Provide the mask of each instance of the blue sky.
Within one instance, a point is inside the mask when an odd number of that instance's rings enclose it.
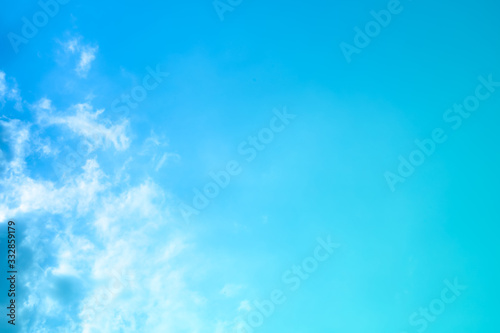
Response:
[[[498,3],[491,1],[355,1],[347,2],[232,1],[146,2],[49,1],[53,13],[27,38],[25,25],[43,19],[43,6],[34,0],[3,4],[0,14],[0,212],[1,244],[6,244],[7,221],[16,221],[18,271],[15,326],[9,325],[2,311],[1,332],[195,332],[199,333],[268,332],[481,332],[499,329],[495,317],[499,291],[497,206],[500,87]],[[1,261],[0,304],[7,304],[6,260]],[[373,12],[391,17],[375,33],[365,30],[375,20]],[[217,191],[205,193],[207,207],[194,204],[206,187]],[[370,42],[365,46],[356,45],[358,27]],[[340,45],[346,43],[359,51],[346,56]],[[447,139],[438,143],[433,136],[437,129]],[[427,153],[414,140],[433,146]]]

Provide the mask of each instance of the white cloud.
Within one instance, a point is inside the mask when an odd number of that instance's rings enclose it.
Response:
[[[0,72],[0,99],[3,99],[7,91],[7,87],[5,77],[5,72],[1,71]]]
[[[78,51],[80,47],[79,44],[80,44],[78,39],[76,38],[74,38],[66,42],[64,46],[65,46],[66,50],[71,52],[74,53]]]
[[[34,105],[36,109],[47,111],[52,111],[53,109],[51,100],[47,98],[42,98]]]
[[[82,50],[80,54],[80,59],[78,64],[76,68],[76,71],[80,77],[85,77],[89,71],[91,67],[91,63],[95,60],[95,55],[97,52],[98,48],[96,47],[91,47],[87,46],[82,49]]]
[[[202,314],[206,309],[207,303],[204,296],[190,289],[186,283],[187,277],[192,277],[198,268],[190,261],[194,248],[186,243],[183,238],[170,227],[172,219],[164,208],[168,203],[163,190],[151,181],[147,181],[102,201],[102,205],[96,209],[95,220],[96,229],[103,238],[102,242],[105,246],[93,261],[92,278],[99,280],[112,280],[108,272],[126,272],[120,279],[121,286],[109,293],[110,288],[97,288],[84,299],[81,314],[83,332],[101,331],[106,332],[122,331],[127,332],[201,332],[206,330]],[[104,297],[104,301],[96,302]]]
[[[165,152],[167,153],[164,153],[156,164],[155,169],[157,172],[166,164],[166,162],[171,160],[174,161],[179,161],[180,159],[180,155],[173,153]],[[157,156],[154,156],[153,161],[155,161],[156,157]]]
[[[87,212],[99,193],[105,189],[107,185],[101,182],[104,176],[95,160],[88,160],[83,167],[83,172],[60,187],[56,187],[51,181],[34,179],[26,175],[12,175],[0,182],[0,185],[6,189],[0,196],[0,220],[4,220],[9,216],[15,216],[21,213],[40,212],[44,212],[52,214],[60,214],[74,210],[78,215]]]
[[[27,158],[40,151],[45,154],[50,152],[51,148],[47,138],[41,138],[33,132],[33,125],[16,119],[5,121],[0,121],[0,127],[4,135],[4,139],[10,149],[10,159],[3,162],[3,174],[0,181],[0,220],[4,220],[8,217],[10,218],[19,214],[39,211],[55,214],[65,212],[76,207],[76,213],[80,214],[88,210],[89,206],[94,201],[97,194],[107,187],[102,181],[104,176],[96,160],[88,160],[82,168],[76,171],[83,171],[68,180],[68,182],[58,187],[52,182],[42,178],[36,179],[31,176],[26,163]]]
[[[81,38],[73,38],[63,44],[65,51],[74,54],[78,54],[78,59],[77,64],[75,70],[77,74],[81,77],[86,77],[91,68],[91,63],[95,60],[96,56],[95,56],[98,50],[98,46],[92,46],[88,44],[86,45],[82,44]]]
[[[51,108],[51,102],[45,99],[38,103],[40,114],[40,123],[50,125],[61,125],[66,127],[76,134],[85,139],[91,151],[101,147],[105,148],[111,146],[120,151],[126,150],[130,146],[130,141],[126,133],[128,124],[128,121],[123,121],[119,124],[112,124],[108,121],[100,121],[99,117],[104,110],[103,109],[94,111],[92,106],[87,103],[76,104],[71,108],[72,114],[68,115],[56,114],[52,112],[42,112]]]
[[[76,328],[75,323],[68,317],[66,305],[61,303],[59,289],[68,294],[72,290],[66,290],[67,285],[81,279],[89,270],[96,251],[95,245],[84,236],[76,234],[72,229],[78,219],[89,213],[99,194],[109,188],[96,160],[88,160],[82,168],[75,169],[73,177],[66,179],[60,186],[42,177],[33,177],[25,160],[39,149],[33,138],[45,141],[33,131],[35,125],[13,119],[0,122],[4,138],[10,149],[9,159],[4,166],[0,180],[0,221],[10,220],[25,221],[26,235],[22,242],[32,252],[32,259],[28,258],[26,264],[34,269],[27,269],[25,273],[25,286],[30,292],[29,297],[21,302],[23,311],[29,312],[29,326],[25,325],[21,332],[61,332],[46,326],[47,321],[57,317],[66,321],[63,332],[74,331],[69,328]],[[48,258],[56,260],[48,268],[43,269],[38,265],[44,263]],[[57,215],[64,217],[62,225],[55,225],[52,221]],[[45,217],[42,223],[36,223],[41,217]]]
[[[30,126],[16,119],[7,121],[0,120],[0,127],[4,135],[4,139],[10,147],[12,152],[13,157],[6,167],[10,171],[17,174],[21,173],[25,167],[26,163],[26,158],[30,153],[30,141],[31,137],[30,130]]]
[[[8,80],[12,82],[7,82],[6,73],[0,70],[0,108],[4,107],[6,101],[10,101],[14,102],[14,109],[18,111],[23,111],[23,101],[18,88],[17,83],[13,80]]]
[[[22,244],[33,254],[26,260],[25,288],[30,291],[29,297],[20,302],[19,310],[29,322],[20,332],[125,332],[223,332],[224,327],[210,316],[210,304],[197,281],[202,281],[206,273],[204,255],[185,231],[181,232],[170,214],[170,195],[151,179],[147,178],[133,185],[121,181],[122,177],[110,177],[115,169],[129,172],[126,165],[108,165],[103,171],[97,157],[87,159],[82,167],[74,168],[68,176],[57,180],[32,172],[28,161],[38,151],[46,153],[48,159],[53,158],[52,152],[61,149],[57,140],[53,142],[47,136],[48,126],[60,126],[69,130],[92,149],[107,147],[123,150],[129,147],[130,141],[126,133],[128,122],[115,124],[101,118],[103,110],[95,111],[89,103],[77,104],[66,112],[59,112],[49,98],[43,98],[33,105],[40,119],[36,124],[18,120],[0,120],[2,131],[10,150],[0,178],[0,220],[18,219],[26,221],[26,236]],[[170,156],[153,151],[160,159],[154,164],[147,163],[150,172],[164,164]],[[241,287],[229,285],[222,289],[226,295],[233,295]],[[156,148],[162,145],[159,140],[153,138],[151,142]],[[142,174],[135,174],[134,180],[141,179]]]
[[[170,162],[179,162],[181,158],[179,154],[171,152],[165,151],[166,148],[169,144],[167,140],[164,135],[160,136],[153,131],[152,130],[150,135],[144,142],[139,155],[152,155],[151,162],[155,171],[158,172],[159,170]]]

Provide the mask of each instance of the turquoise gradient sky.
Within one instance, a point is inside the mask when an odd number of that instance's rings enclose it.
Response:
[[[73,1],[61,7],[56,16],[15,54],[6,34],[21,32],[23,15],[30,18],[41,9],[36,1],[3,2],[0,17],[0,107],[0,211],[2,235],[9,219],[18,223],[18,312],[16,328],[7,325],[3,309],[0,324],[1,332],[204,332],[230,333],[249,313],[244,304],[269,298],[272,289],[284,290],[288,299],[254,332],[419,332],[408,317],[440,296],[447,280],[457,280],[468,287],[425,331],[430,332],[493,332],[499,328],[496,318],[500,275],[498,268],[498,220],[500,87],[456,131],[442,119],[445,111],[474,93],[481,76],[500,81],[499,4],[493,1],[400,1],[404,10],[347,64],[339,46],[341,42],[354,43],[355,27],[363,28],[372,18],[369,11],[386,9],[388,1],[306,2],[244,0],[220,20],[211,1]],[[429,138],[434,128],[443,128],[449,138],[393,193],[383,177],[387,171],[397,172],[399,155],[406,157],[416,148],[414,141]],[[185,221],[179,208],[192,202],[194,191],[211,181],[208,173],[221,171],[231,159],[241,163],[242,171],[198,214]],[[329,236],[342,246],[293,292],[281,279],[284,272],[313,254],[318,238]],[[238,151],[238,145],[270,124],[275,108],[297,116],[250,164]],[[144,100],[124,115],[113,111],[113,101],[142,83],[148,69],[158,67],[169,74]],[[81,315],[86,303],[113,281],[111,271],[123,270],[122,285],[102,307],[104,315],[90,322]],[[95,56],[81,72],[77,66],[85,51]],[[1,274],[0,302],[5,310],[7,283]],[[75,164],[67,168],[68,151],[78,151]],[[63,175],[53,170],[58,163],[66,166]]]

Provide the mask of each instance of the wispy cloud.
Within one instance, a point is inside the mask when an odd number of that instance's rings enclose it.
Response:
[[[77,74],[85,78],[91,67],[92,62],[95,60],[95,55],[97,52],[98,48],[96,47],[91,47],[87,46],[82,49],[82,50],[80,54],[80,59],[78,64],[76,68]]]
[[[8,101],[12,101],[14,104],[14,109],[18,111],[23,111],[23,102],[18,86],[14,79],[8,80],[4,71],[0,71],[0,108],[3,108],[7,100]]]
[[[64,145],[82,145],[90,150],[105,149],[126,150],[132,145],[128,120],[112,121],[104,117],[103,110],[97,110],[89,103],[78,103],[62,111],[50,98],[42,98],[31,105],[35,120],[0,119],[1,134],[7,148],[0,170],[0,220],[16,219],[26,221],[26,235],[19,244],[31,256],[27,260],[22,282],[30,291],[29,296],[19,301],[23,332],[145,332],[197,332],[220,331],[224,328],[210,314],[209,291],[203,291],[192,279],[199,279],[200,269],[204,262],[199,249],[189,233],[178,229],[179,222],[171,215],[172,208],[171,195],[147,175],[161,169],[171,160],[179,158],[177,154],[167,151],[168,141],[164,136],[152,135],[135,147],[147,161],[138,175],[133,160],[126,163],[109,161],[103,162],[99,153],[84,158],[83,165],[70,169],[66,176],[58,179],[43,173],[35,173],[30,162],[35,154],[45,154],[47,166],[59,157],[53,152],[61,151]],[[228,300],[239,292],[241,286],[228,284],[220,291]],[[133,175],[135,183],[129,184],[126,177],[116,176],[116,172]],[[144,304],[138,310],[137,304]]]
[[[21,172],[25,168],[26,162],[26,158],[30,152],[30,140],[31,136],[30,129],[30,125],[23,122],[17,119],[11,120],[0,120],[0,127],[2,130],[2,140],[9,146],[12,153],[11,156],[10,161],[3,160],[3,163],[7,170],[17,174]]]
[[[152,155],[151,160],[155,171],[157,172],[166,165],[170,162],[178,162],[181,160],[181,156],[179,154],[172,152],[166,150],[169,144],[167,140],[164,135],[159,135],[152,131],[151,130],[150,136],[145,140],[142,148],[140,154],[143,155]]]
[[[10,216],[16,216],[22,213],[30,213],[35,212],[57,214],[67,213],[73,211],[76,213],[85,213],[96,199],[96,195],[105,188],[104,184],[100,182],[103,174],[95,160],[88,160],[83,168],[83,172],[75,178],[62,186],[57,186],[51,181],[39,179],[34,179],[25,174],[13,175],[3,180],[0,184],[5,190],[0,196],[0,219],[4,220]]]
[[[6,94],[7,88],[5,78],[5,73],[1,71],[0,72],[0,99],[4,98],[5,94]]]
[[[107,120],[98,119],[104,110],[102,109],[94,111],[93,106],[87,103],[77,104],[70,108],[71,114],[50,112],[51,108],[51,103],[46,99],[42,99],[38,104],[40,123],[47,125],[60,125],[66,127],[74,133],[83,138],[88,145],[91,151],[101,147],[105,148],[112,146],[119,151],[126,150],[130,144],[130,140],[126,133],[129,122],[125,120],[118,124],[113,124]]]
[[[69,40],[63,44],[64,50],[69,53],[76,54],[78,57],[77,63],[75,69],[76,73],[81,77],[85,78],[90,70],[93,61],[95,60],[97,51],[98,51],[98,46],[93,46],[89,44],[82,44],[82,37],[75,38]]]
[[[173,153],[166,152],[161,155],[161,157],[155,167],[155,171],[157,171],[157,172],[169,161],[179,161],[180,159],[180,155]]]
[[[4,166],[0,183],[0,220],[28,217],[35,222],[26,225],[26,236],[21,245],[34,256],[23,280],[31,294],[21,302],[19,311],[25,314],[22,332],[93,332],[97,330],[106,332],[123,331],[150,332],[179,331],[202,332],[208,324],[203,315],[207,309],[207,297],[186,283],[196,273],[199,267],[192,259],[197,248],[180,232],[175,230],[169,207],[169,196],[152,180],[147,178],[141,183],[133,186],[118,182],[103,171],[96,157],[87,159],[82,167],[72,169],[67,177],[55,180],[42,176],[33,176],[27,161],[40,148],[33,142],[34,137],[43,143],[52,128],[67,129],[75,134],[75,139],[93,149],[109,147],[119,150],[127,149],[131,142],[125,132],[128,122],[115,123],[102,118],[102,110],[94,110],[90,104],[77,104],[65,111],[59,111],[50,99],[44,97],[33,104],[33,110],[38,119],[35,123],[13,119],[1,120],[2,133],[9,149],[9,159]],[[157,163],[149,166],[150,171],[160,167],[171,157],[164,152]],[[152,139],[153,154],[167,141]],[[110,168],[127,172],[127,164]],[[54,149],[60,149],[61,142],[53,141]],[[46,217],[45,223],[35,223],[40,217]],[[139,311],[136,304],[145,304]]]
[[[186,285],[187,276],[192,276],[196,269],[188,259],[194,250],[193,246],[186,243],[181,235],[170,228],[172,221],[168,211],[168,202],[164,191],[150,179],[141,184],[119,190],[107,181],[109,177],[103,172],[96,160],[89,158],[82,169],[74,169],[72,177],[67,178],[59,185],[47,179],[36,179],[30,176],[27,167],[19,167],[17,173],[1,180],[0,208],[2,220],[28,215],[50,217],[46,223],[27,225],[29,235],[21,244],[34,255],[33,269],[26,271],[26,285],[30,290],[30,295],[20,306],[20,311],[27,314],[23,332],[92,332],[97,329],[108,332],[121,330],[150,332],[186,330],[199,333],[204,327],[200,315],[207,306],[204,296]],[[4,122],[3,126],[12,126],[12,131],[7,132],[18,160],[25,162],[33,125],[16,121]],[[114,281],[117,274],[120,286],[111,288],[108,281]],[[26,133],[19,139],[14,139],[21,129]],[[138,303],[145,305],[139,312],[137,308]],[[86,224],[85,228],[79,227],[80,222]]]

